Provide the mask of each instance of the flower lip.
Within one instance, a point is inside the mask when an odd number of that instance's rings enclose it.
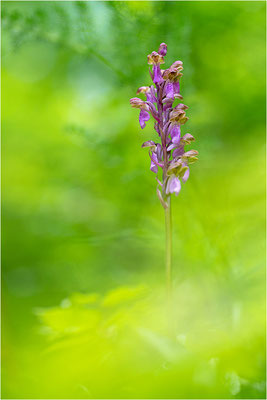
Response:
[[[142,130],[143,129],[144,129],[146,125],[146,120],[147,122],[150,118],[150,114],[146,111],[147,110],[141,109],[139,115],[139,122]]]
[[[170,123],[168,131],[170,134],[172,143],[179,145],[181,134],[180,124],[179,123],[175,124]]]
[[[177,177],[173,174],[168,179],[166,187],[166,194],[176,193],[176,197],[179,193],[181,189],[181,184],[179,178]]]
[[[153,65],[160,64],[164,63],[164,59],[163,55],[160,54],[154,51],[152,53],[147,56],[148,61],[148,65],[149,64]]]

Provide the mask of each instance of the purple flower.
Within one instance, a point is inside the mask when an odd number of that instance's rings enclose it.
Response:
[[[164,63],[164,59],[163,55],[153,51],[152,53],[148,55],[148,64],[154,65],[153,66],[153,72],[152,74],[153,78],[153,82],[156,84],[162,83],[163,81],[163,79],[161,73],[160,64]]]
[[[177,197],[181,189],[181,184],[179,178],[174,175],[171,176],[170,176],[167,182],[166,188],[166,192],[167,196],[169,194],[175,193]]]
[[[181,144],[185,145],[190,144],[194,141],[195,141],[195,139],[191,134],[187,133],[181,138]]]
[[[190,171],[188,167],[184,174],[182,178],[183,183],[184,183],[188,180]]]
[[[145,141],[141,147],[148,148],[151,161],[150,170],[158,175],[162,169],[162,176],[161,180],[157,179],[159,185],[157,189],[158,196],[164,208],[168,207],[167,200],[172,193],[178,195],[181,189],[181,180],[184,184],[189,178],[189,165],[197,161],[198,152],[194,150],[185,151],[185,146],[191,144],[195,139],[191,134],[187,133],[181,137],[181,127],[187,122],[188,118],[186,114],[188,108],[185,104],[180,103],[173,107],[173,102],[177,99],[183,99],[180,90],[180,80],[182,76],[183,65],[182,61],[176,61],[167,69],[161,71],[161,66],[167,53],[167,45],[161,42],[158,52],[154,51],[147,56],[148,60],[148,64],[152,65],[152,70],[149,71],[154,84],[150,86],[141,86],[136,93],[145,95],[146,101],[139,98],[132,98],[130,101],[132,107],[140,109],[139,120],[142,129],[146,126],[146,122],[152,117],[155,121],[154,126],[157,135],[160,139],[160,143],[156,143],[152,140]]]
[[[155,172],[156,174],[158,171],[158,166],[162,168],[163,168],[163,164],[159,162],[158,157],[156,152],[151,152],[153,153],[150,153],[151,162],[151,166],[150,167],[151,171]]]
[[[176,148],[175,146],[173,153],[172,152],[173,158],[176,158],[182,156],[184,153],[184,146],[180,145],[179,144]]]
[[[148,111],[149,109],[149,107],[146,102],[141,100],[142,99],[136,98],[131,98],[130,101],[130,103],[133,108],[137,108],[142,109]]]
[[[173,83],[174,96],[175,96],[179,98],[180,92],[180,85],[179,81]]]
[[[168,81],[167,80],[165,87],[165,93],[167,98],[174,99],[174,86],[172,82]]]
[[[153,81],[156,85],[156,83],[160,83],[164,81],[163,80],[161,73],[160,65],[158,64],[154,65],[153,66]]]
[[[139,118],[139,122],[142,129],[146,126],[146,123],[144,123],[150,119],[150,114],[146,111],[142,109],[140,111]]]
[[[158,167],[156,163],[151,159],[151,161],[150,170],[155,173],[158,173]]]
[[[146,148],[144,147],[151,149],[152,151],[156,151],[157,146],[155,142],[151,140],[149,140],[147,141],[142,144],[142,148]]]
[[[175,124],[171,123],[170,125],[169,132],[171,136],[172,142],[174,144],[178,145],[180,142],[181,133],[180,124]]]
[[[142,86],[137,90],[137,94],[142,93],[144,93],[146,96],[146,100],[152,103],[156,103],[157,99],[156,100],[155,90],[153,86],[147,87],[149,86]]]
[[[139,119],[140,125],[142,129],[146,126],[146,123],[144,123],[150,119],[150,116],[148,112],[150,109],[149,105],[144,101],[138,98],[131,98],[130,101],[131,106],[135,108],[139,108],[140,110]]]

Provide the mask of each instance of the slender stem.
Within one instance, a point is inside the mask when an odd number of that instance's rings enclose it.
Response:
[[[165,231],[166,239],[165,237],[166,243],[166,250],[165,248],[166,254],[166,281],[167,293],[168,301],[171,302],[172,284],[172,229],[171,208],[171,196],[168,196],[167,201],[168,206],[165,210]]]

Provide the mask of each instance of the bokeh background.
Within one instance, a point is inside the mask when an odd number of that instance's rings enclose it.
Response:
[[[2,398],[243,398],[265,398],[265,38],[265,2],[152,2],[2,2],[2,352]],[[156,195],[155,175],[149,170],[148,152],[140,148],[143,141],[155,138],[152,122],[142,132],[138,122],[138,111],[130,108],[129,98],[134,97],[137,87],[151,83],[145,57],[163,41],[168,44],[167,66],[179,58],[185,63],[181,89],[190,119],[185,129],[196,137],[195,149],[200,153],[200,161],[192,166],[190,178],[177,198],[173,199],[174,258],[172,315],[166,305],[164,261],[164,214]],[[174,327],[170,335],[167,324],[170,317]]]

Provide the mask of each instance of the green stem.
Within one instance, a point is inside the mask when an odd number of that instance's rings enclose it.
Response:
[[[171,210],[171,196],[168,196],[166,201],[168,205],[169,206],[165,208],[165,224],[166,246],[166,279],[167,293],[168,301],[171,302],[172,282],[172,231]]]

